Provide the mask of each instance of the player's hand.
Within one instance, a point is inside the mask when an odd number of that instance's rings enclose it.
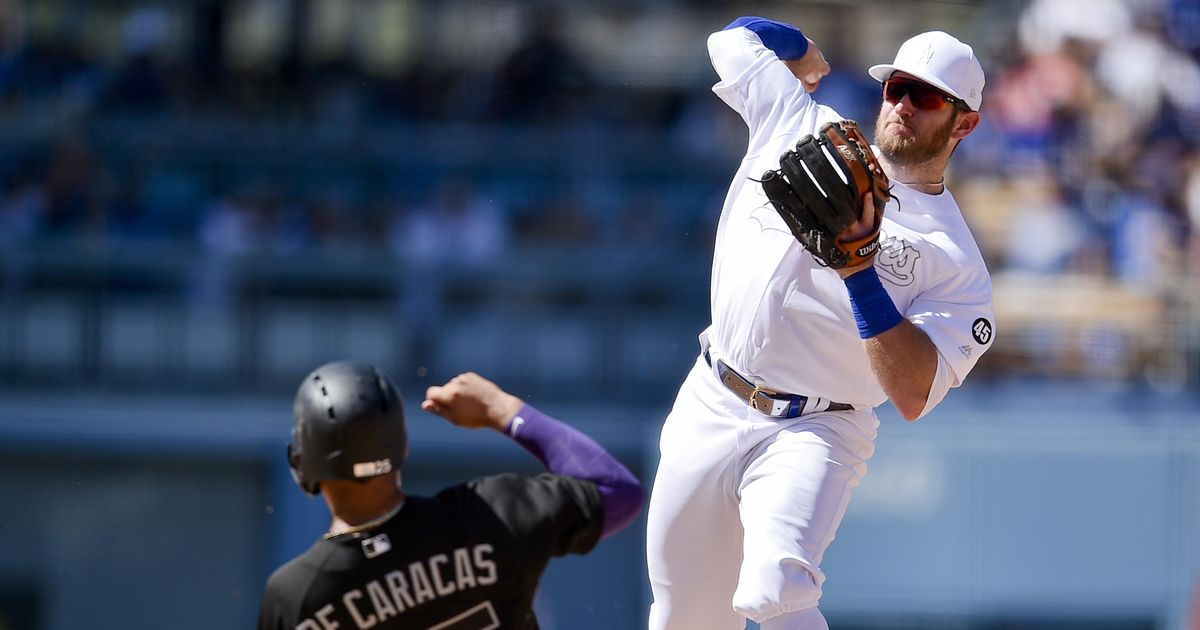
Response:
[[[473,429],[490,428],[503,432],[511,418],[519,412],[524,403],[518,398],[506,392],[492,382],[473,372],[468,372],[456,376],[444,385],[429,387],[421,407],[426,411],[441,416],[457,426]]]
[[[839,237],[838,241],[853,241],[863,238],[876,229],[875,224],[876,213],[872,194],[868,192],[863,195],[861,213],[859,219],[848,227]],[[875,257],[874,255],[859,264],[838,269],[839,276],[843,279],[874,264]]]
[[[807,92],[812,93],[817,89],[822,78],[830,73],[830,66],[817,46],[811,39],[807,37],[809,46],[806,53],[801,59],[784,61],[784,63],[798,79],[802,81]]]

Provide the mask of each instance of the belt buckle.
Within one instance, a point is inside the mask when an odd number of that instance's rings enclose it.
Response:
[[[755,386],[751,392],[749,398],[751,408],[767,415],[773,415],[773,405],[768,406],[766,409],[761,409],[758,397],[759,394],[763,394],[769,401],[774,392],[759,386]]]

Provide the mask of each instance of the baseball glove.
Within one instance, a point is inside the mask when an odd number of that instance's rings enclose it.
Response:
[[[761,182],[765,194],[797,239],[822,265],[836,269],[859,264],[873,258],[877,252],[879,231],[884,207],[890,196],[888,179],[877,161],[869,144],[854,121],[844,120],[823,125],[817,134],[807,136],[780,157],[780,169],[764,172]],[[875,211],[873,228],[868,235],[849,241],[842,238],[845,231],[861,217],[863,196],[868,192],[872,195]]]

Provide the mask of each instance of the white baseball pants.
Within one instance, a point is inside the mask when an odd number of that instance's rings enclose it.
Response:
[[[654,600],[650,611],[649,630],[744,630],[746,617],[760,623],[763,630],[821,630],[828,627],[817,607],[824,577],[819,564],[845,513],[852,491],[866,474],[866,462],[873,453],[878,420],[872,410],[819,413],[792,419],[777,419],[758,413],[726,389],[701,358],[685,381],[660,435],[660,460],[648,512],[647,559]]]

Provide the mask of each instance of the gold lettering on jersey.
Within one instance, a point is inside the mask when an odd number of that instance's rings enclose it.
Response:
[[[498,567],[493,559],[494,547],[488,543],[471,546],[455,548],[449,554],[441,553],[388,572],[380,579],[370,581],[360,587],[346,591],[340,598],[340,605],[359,630],[366,630],[422,604],[460,591],[498,583]],[[312,617],[295,626],[297,630],[339,630],[340,624],[333,618],[337,610],[334,604],[326,604]]]

